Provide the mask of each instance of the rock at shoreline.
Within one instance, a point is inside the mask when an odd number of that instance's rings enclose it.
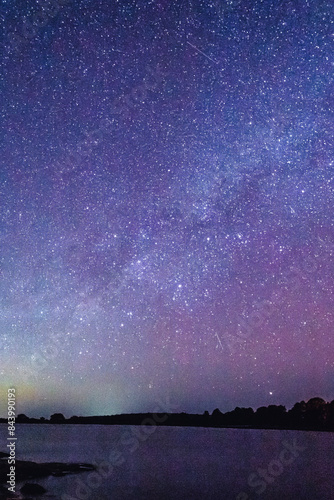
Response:
[[[94,466],[90,464],[80,463],[39,463],[16,460],[15,469],[16,482],[20,482],[49,476],[62,476],[72,474],[96,470]],[[7,480],[7,475],[9,470],[9,466],[7,460],[7,454],[0,452],[0,484],[5,485]]]
[[[30,494],[33,495],[43,495],[47,490],[43,487],[38,484],[34,483],[27,483],[20,489],[21,493],[22,493],[26,495]]]

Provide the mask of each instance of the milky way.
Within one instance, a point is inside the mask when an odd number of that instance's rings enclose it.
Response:
[[[151,411],[159,400],[168,399],[182,411],[229,410],[237,406],[286,405],[317,395],[329,400],[334,398],[333,304],[334,206],[333,103],[333,4],[326,0],[256,1],[115,1],[61,0],[47,4],[4,0],[0,19],[5,28],[1,36],[1,200],[0,361],[1,389],[4,395],[10,385],[17,388],[17,408],[31,416],[49,416],[54,410],[69,415]]]

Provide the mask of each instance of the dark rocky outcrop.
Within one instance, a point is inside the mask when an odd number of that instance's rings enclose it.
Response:
[[[96,470],[93,465],[84,463],[58,463],[54,462],[48,463],[40,463],[16,460],[15,467],[16,482],[28,481],[39,478],[50,476],[62,476],[72,474]],[[6,484],[6,476],[8,473],[8,469],[7,454],[1,453],[2,457],[0,460],[0,484]]]
[[[45,488],[38,484],[34,483],[26,483],[19,491],[25,495],[43,495],[47,491]]]

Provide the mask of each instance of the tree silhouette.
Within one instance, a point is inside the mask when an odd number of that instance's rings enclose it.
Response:
[[[258,408],[255,414],[255,421],[256,425],[265,426],[281,426],[285,424],[286,420],[286,410],[285,406],[280,405],[278,406],[274,405],[270,405],[267,407],[262,407]]]
[[[217,407],[213,412],[211,418],[213,425],[221,425],[222,423],[223,414]]]
[[[325,425],[327,414],[327,405],[325,401],[321,398],[315,397],[317,398],[312,398],[306,403],[305,420],[306,425],[312,427],[321,427]]]
[[[50,421],[52,423],[57,423],[55,424],[63,423],[65,422],[65,418],[63,414],[61,413],[56,413],[52,415],[51,414]]]
[[[29,420],[29,418],[24,414],[19,414],[16,419],[17,422],[20,423],[28,422]]]

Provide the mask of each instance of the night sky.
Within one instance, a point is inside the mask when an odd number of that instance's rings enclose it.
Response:
[[[6,416],[7,387],[16,387],[18,411],[39,418],[60,410],[67,416],[152,411],[161,400],[187,412],[228,411],[236,406],[287,405],[316,396],[334,400],[334,263],[334,254],[333,3],[329,0],[173,0],[55,0],[51,2],[3,0],[1,8],[1,68],[0,241],[0,369],[1,397],[0,416]]]

